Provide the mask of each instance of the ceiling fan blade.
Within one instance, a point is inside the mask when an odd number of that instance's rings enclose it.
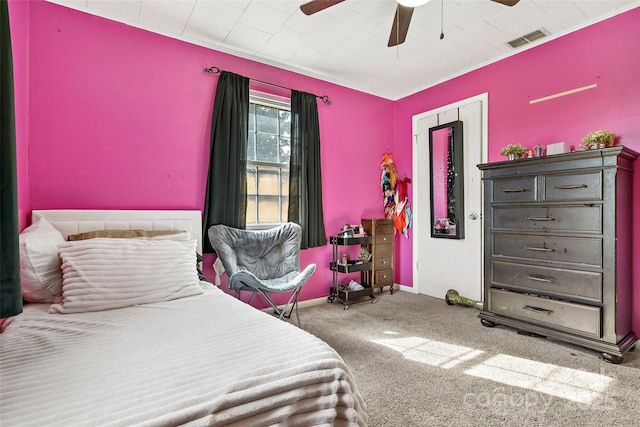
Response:
[[[300,6],[301,11],[306,15],[311,15],[332,6],[342,2],[345,0],[312,0]]]
[[[392,47],[403,43],[406,38],[414,9],[414,7],[408,7],[398,4],[395,15],[388,44],[388,47]]]
[[[513,6],[517,4],[520,0],[492,0],[492,1],[508,6]]]

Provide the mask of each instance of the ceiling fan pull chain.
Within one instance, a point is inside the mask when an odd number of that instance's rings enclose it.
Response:
[[[395,24],[400,21],[400,6],[398,3],[398,5],[395,12],[394,21],[392,28],[392,32],[395,31],[395,38],[396,58],[399,58],[399,44],[401,44],[396,41],[400,40],[400,30],[399,25]],[[390,39],[389,44],[391,44],[391,40]]]
[[[443,17],[444,11],[443,13],[444,5],[444,0],[441,0],[441,31],[440,38],[441,40],[444,39],[445,36],[443,30]]]

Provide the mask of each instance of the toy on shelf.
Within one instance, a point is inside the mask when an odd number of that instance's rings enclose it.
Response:
[[[337,235],[338,237],[345,238],[349,238],[362,237],[367,236],[361,224],[360,225],[350,224],[345,224],[342,229]]]
[[[372,255],[369,251],[366,246],[362,246],[360,250],[360,261],[364,263],[365,263],[369,262],[372,256]]]

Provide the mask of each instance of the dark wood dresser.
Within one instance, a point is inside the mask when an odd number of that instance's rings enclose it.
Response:
[[[382,292],[385,286],[389,286],[392,295],[394,291],[393,280],[394,233],[394,228],[392,219],[362,219],[362,225],[365,232],[372,237],[372,242],[369,246],[369,250],[372,255],[372,259],[373,267],[370,272],[371,276],[370,284],[374,288],[379,288]]]
[[[637,338],[632,329],[632,226],[632,183],[633,163],[639,154],[620,145],[608,148],[479,165],[483,175],[484,203],[484,308],[479,315],[484,326],[506,325],[525,332],[568,342],[598,351],[603,359],[615,363],[620,363],[625,352],[636,347]]]

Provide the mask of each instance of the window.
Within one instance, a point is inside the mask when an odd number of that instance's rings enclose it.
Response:
[[[290,104],[287,100],[272,98],[261,95],[251,94],[249,110],[247,165],[247,203],[246,222],[247,228],[263,228],[287,221],[289,180],[290,142],[291,123]]]

